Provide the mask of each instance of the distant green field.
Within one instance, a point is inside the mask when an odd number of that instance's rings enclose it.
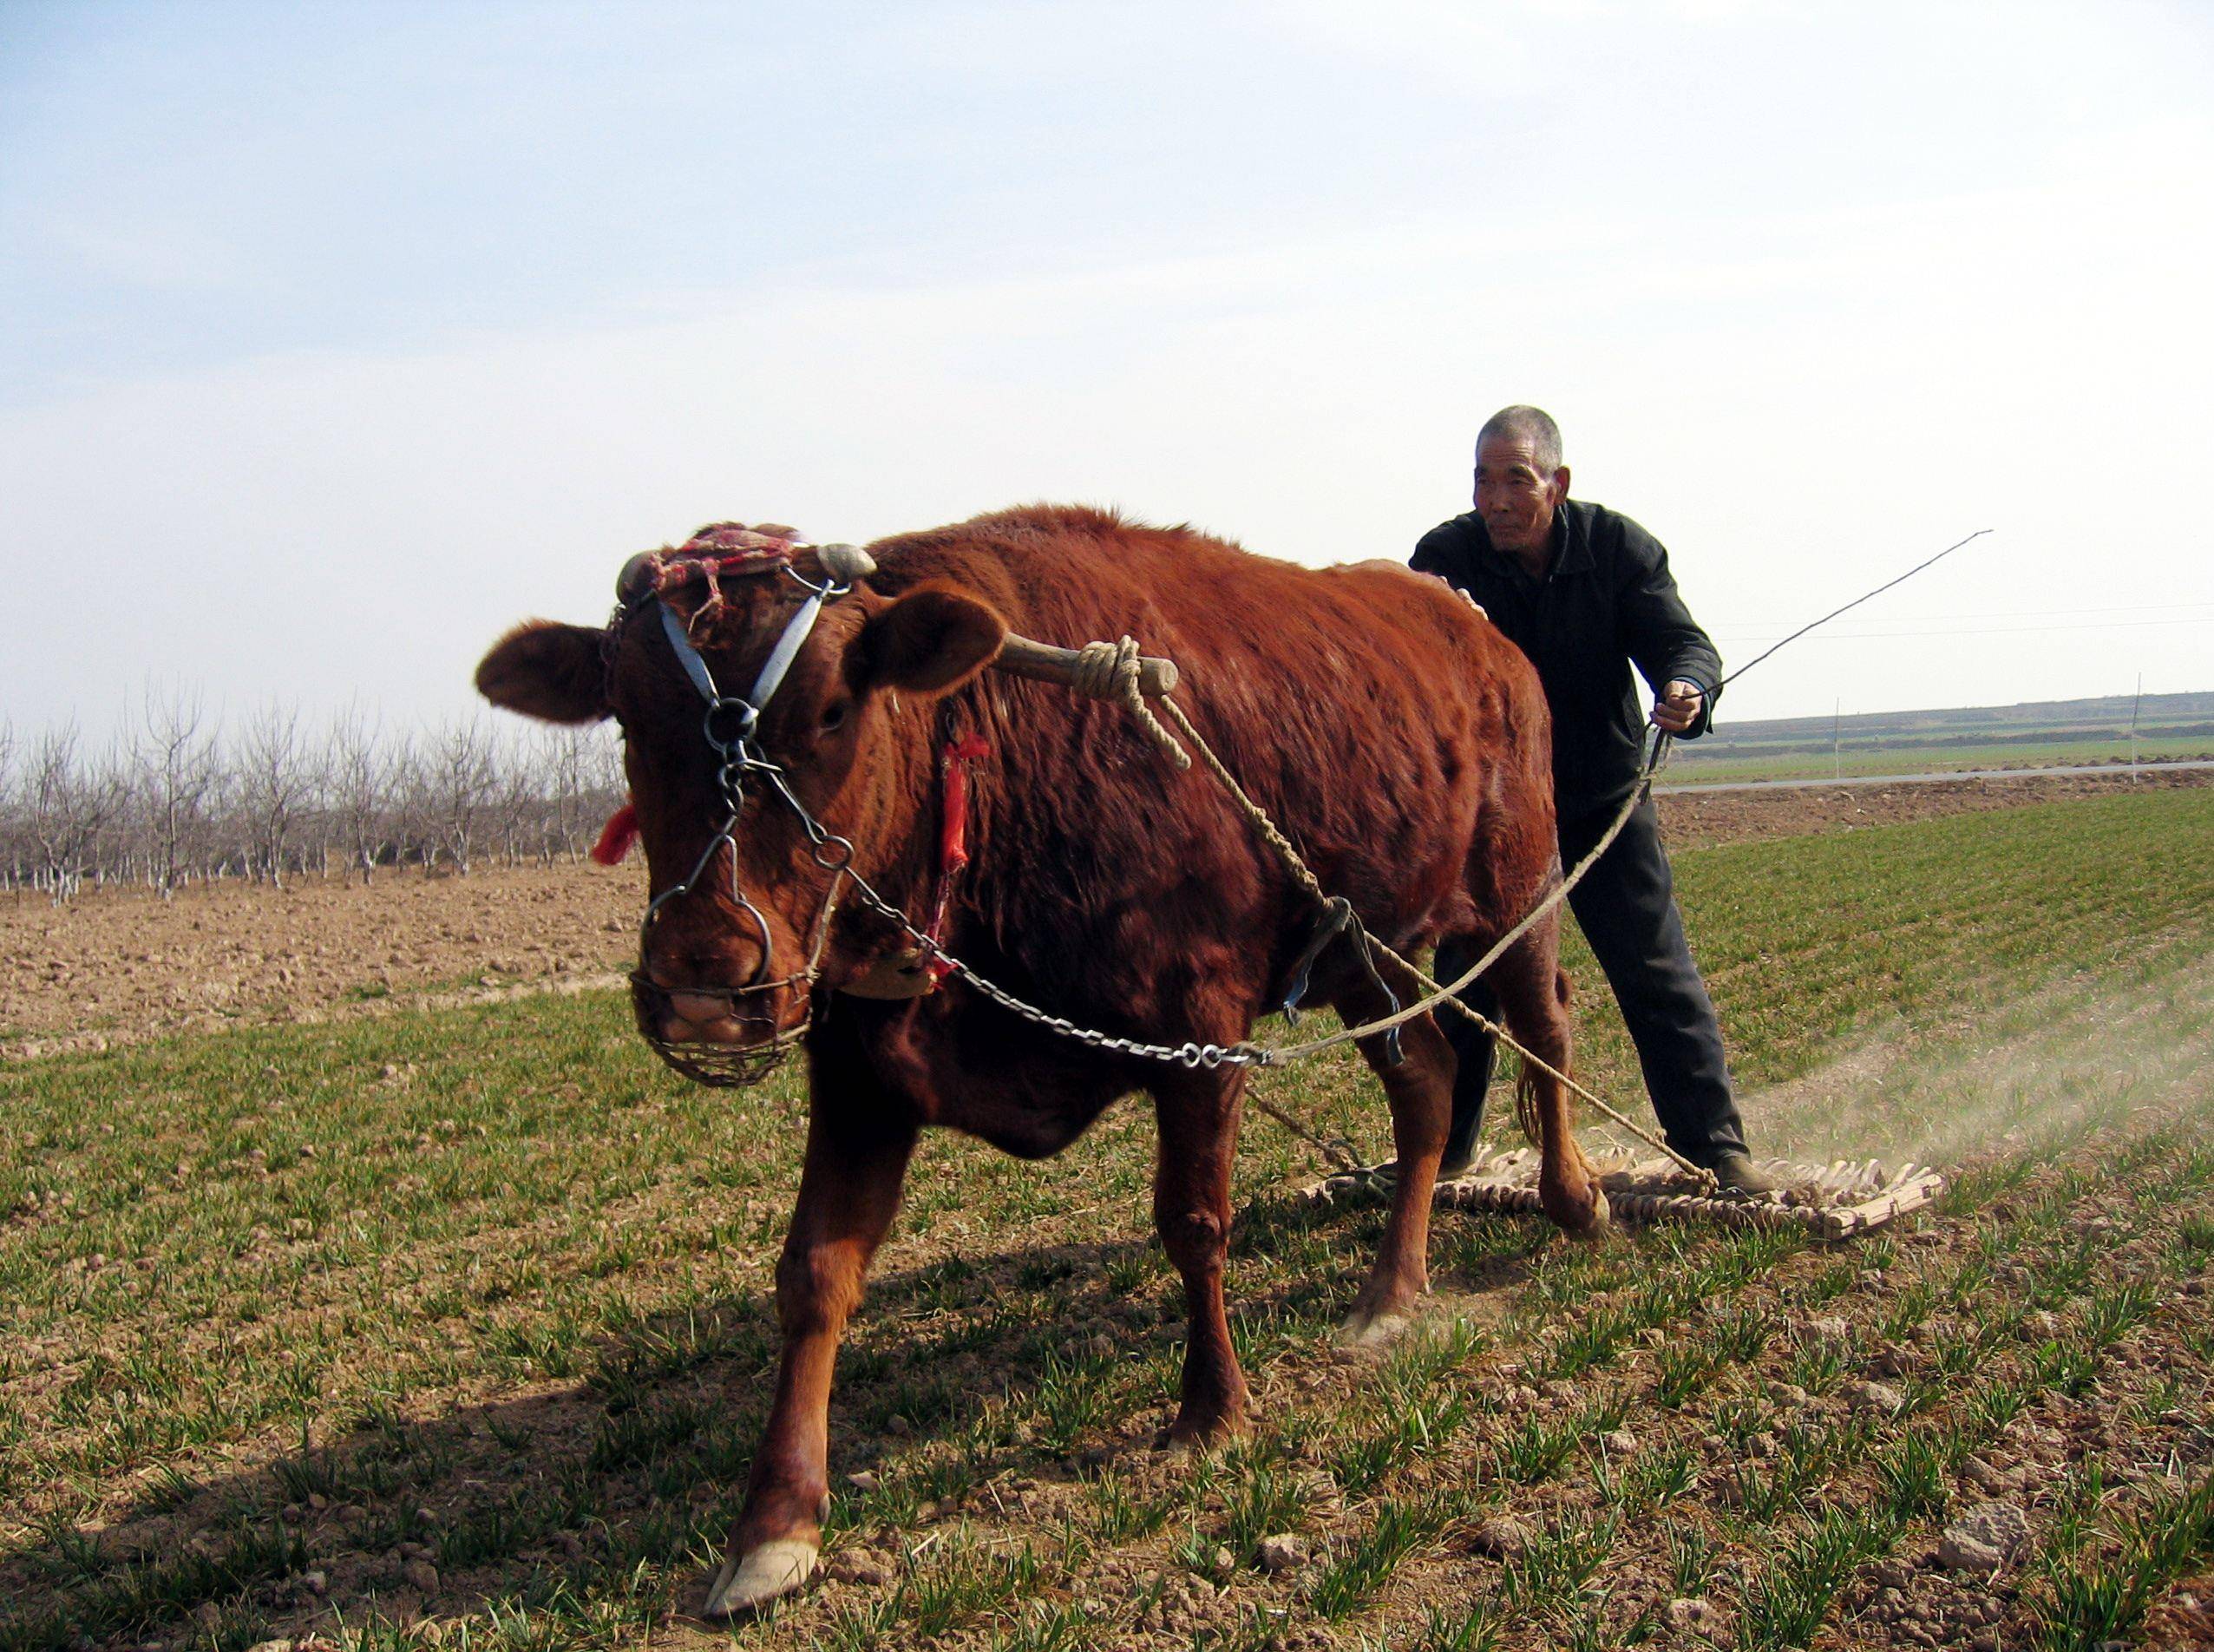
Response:
[[[1909,1255],[1890,1242],[1825,1261],[1794,1242],[1665,1229],[1577,1249],[1503,1218],[1441,1218],[1433,1255],[1440,1289],[1493,1301],[1498,1314],[1356,1371],[1326,1352],[1380,1222],[1372,1209],[1319,1216],[1285,1191],[1315,1173],[1306,1148],[1254,1116],[1241,1157],[1231,1298],[1238,1341],[1268,1401],[1252,1441],[1194,1463],[1143,1449],[1176,1387],[1182,1302],[1150,1235],[1149,1113],[1127,1104],[1060,1158],[1027,1165],[949,1135],[931,1138],[838,1369],[830,1549],[898,1548],[895,1584],[828,1585],[736,1635],[745,1648],[1240,1646],[1623,1645],[1629,1608],[1711,1588],[1744,1646],[1799,1645],[1837,1623],[1836,1591],[1941,1515],[1966,1454],[2017,1409],[2123,1374],[2107,1352],[2212,1250],[2214,790],[2135,795],[1682,853],[1679,884],[1764,1151],[1983,1157],[1958,1212],[2019,1184],[1986,1249]],[[776,1347],[769,1288],[802,1143],[798,1078],[740,1093],[690,1087],[651,1059],[614,994],[207,1036],[17,1065],[0,1076],[0,1278],[13,1333],[0,1347],[0,1652],[87,1645],[239,1648],[340,1619],[363,1645],[538,1649],[729,1644],[681,1622],[736,1508]],[[2197,1504],[2146,1503],[2142,1531],[2106,1520],[2040,1535],[2025,1610],[2055,1637],[2134,1622],[2090,1569],[2145,1564],[2148,1590],[2188,1568]],[[1912,1346],[1900,1411],[1798,1446],[1768,1388],[1837,1392],[1847,1368],[1779,1328],[1818,1310],[1897,1338],[1931,1313],[1955,1314],[1954,1347]],[[1388,1131],[1375,1083],[1349,1058],[1260,1078],[1267,1092],[1383,1156]],[[1579,1070],[1602,1092],[1635,1097],[1634,1060],[1577,943]],[[1536,1520],[1559,1570],[1472,1562],[1466,1533],[1503,1506]],[[1507,1354],[1569,1385],[1562,1413],[1515,1410]],[[1276,1531],[1303,1532],[1318,1558],[1297,1576],[1255,1570],[1253,1544]],[[1700,1442],[1762,1432],[1786,1453],[1747,1478]],[[2117,1223],[2087,1255],[2073,1201],[2096,1191]],[[2052,1143],[2108,1131],[2056,1182]],[[1645,1444],[1629,1469],[1594,1443],[1626,1426]],[[2177,1472],[2203,1485],[2208,1457],[2185,1432]],[[2182,1406],[2172,1393],[2145,1400],[2145,1429]],[[1866,1071],[1836,1092],[1819,1084],[1838,1062]]]
[[[1665,783],[1685,785],[1738,781],[1892,774],[1943,773],[1973,770],[2103,764],[2126,766],[2132,755],[2129,742],[2103,738],[1968,745],[1910,745],[1890,747],[1848,743],[1834,760],[1830,753],[1769,753],[1731,748],[1723,755],[1707,756],[1696,743],[1676,748],[1671,754]],[[2191,735],[2140,738],[2136,751],[2142,761],[2214,758],[2214,738]]]

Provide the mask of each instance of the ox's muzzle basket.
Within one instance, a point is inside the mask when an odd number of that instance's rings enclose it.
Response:
[[[691,1080],[713,1088],[743,1088],[762,1083],[782,1067],[805,1037],[811,1018],[805,1016],[790,1027],[779,1027],[775,1012],[779,993],[793,986],[794,977],[736,988],[685,987],[685,997],[718,999],[724,1004],[724,1017],[739,1026],[741,1037],[732,1041],[673,1040],[662,1029],[675,1014],[673,995],[639,970],[629,976],[635,1020],[639,1033],[667,1065]]]

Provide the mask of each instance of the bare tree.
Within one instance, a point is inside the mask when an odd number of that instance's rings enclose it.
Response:
[[[281,887],[285,859],[298,815],[310,798],[316,776],[300,734],[298,711],[272,698],[249,723],[241,742],[236,765],[254,871],[277,887]]]
[[[131,743],[134,789],[146,817],[149,875],[164,899],[171,898],[184,878],[190,843],[205,825],[205,808],[217,784],[216,741],[213,732],[203,737],[204,702],[200,690],[170,683],[158,692],[150,682],[141,687],[141,720]]]
[[[15,771],[16,737],[11,723],[0,718],[0,875],[12,894],[20,894],[23,846],[19,824],[19,812],[15,794]]]
[[[580,859],[589,826],[593,790],[593,747],[605,738],[598,729],[572,724],[550,731],[547,742],[552,783],[551,838],[572,863]]]
[[[388,829],[389,803],[395,777],[393,764],[378,741],[379,724],[370,721],[357,705],[350,705],[334,718],[329,746],[330,804],[351,868],[359,871],[365,887],[370,883],[377,861],[391,836]]]
[[[502,841],[502,856],[507,864],[518,866],[525,857],[530,838],[544,836],[546,808],[538,783],[540,764],[534,761],[533,742],[512,733],[494,746],[493,810]]]
[[[79,732],[73,721],[43,733],[31,745],[22,784],[25,829],[36,852],[44,882],[56,906],[77,893],[91,864],[93,847],[100,832],[120,812],[125,789],[115,762],[106,757],[88,769],[79,762]]]
[[[491,800],[495,778],[492,741],[481,717],[472,714],[468,719],[447,723],[431,741],[426,763],[433,819],[440,843],[462,876],[471,870],[472,847]]]
[[[22,738],[0,721],[0,887],[39,888],[66,901],[88,880],[139,879],[167,898],[192,881],[240,875],[276,884],[320,860],[326,876],[341,865],[370,883],[378,865],[449,861],[463,875],[489,854],[516,862],[580,857],[599,821],[625,792],[619,748],[602,729],[564,729],[504,736],[478,716],[423,734],[384,731],[374,711],[351,705],[314,732],[296,707],[274,698],[226,731],[196,686],[148,679],[134,692],[121,731],[92,762],[74,723]]]

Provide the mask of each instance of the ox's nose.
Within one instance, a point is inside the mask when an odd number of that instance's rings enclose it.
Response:
[[[704,1025],[727,1013],[727,1000],[715,993],[671,991],[670,994],[670,1007],[674,1016],[696,1025]]]
[[[697,1042],[731,1044],[741,1042],[744,1032],[726,997],[714,993],[673,991],[667,993],[667,1009],[663,1020],[663,1035],[671,1042]]]

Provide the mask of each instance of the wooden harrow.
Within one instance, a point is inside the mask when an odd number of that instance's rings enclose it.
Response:
[[[1945,1188],[1944,1176],[1932,1168],[1909,1163],[1888,1169],[1881,1161],[1839,1161],[1816,1166],[1771,1159],[1759,1166],[1781,1183],[1778,1194],[1763,1197],[1706,1192],[1668,1159],[1599,1165],[1599,1179],[1615,1218],[1641,1223],[1694,1219],[1739,1228],[1800,1228],[1822,1242],[1850,1239],[1931,1203]],[[1537,1189],[1539,1152],[1528,1147],[1497,1152],[1484,1151],[1466,1172],[1437,1186],[1435,1203],[1455,1209],[1514,1214],[1542,1214]],[[1386,1171],[1372,1169],[1334,1175],[1304,1190],[1307,1198],[1325,1203],[1379,1194],[1390,1186]]]

